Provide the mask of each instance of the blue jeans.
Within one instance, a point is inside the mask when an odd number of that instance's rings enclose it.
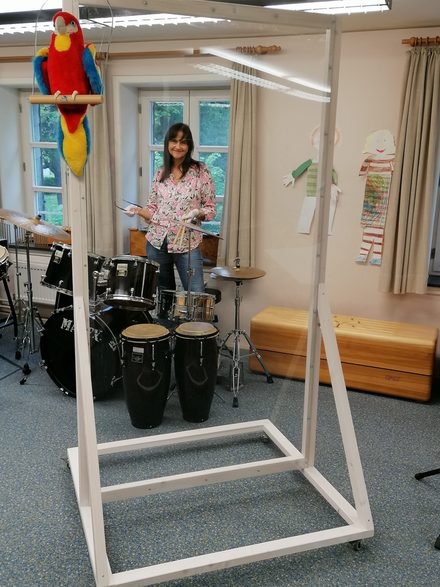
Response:
[[[174,264],[176,267],[185,292],[188,287],[188,258],[191,254],[191,266],[192,270],[191,287],[191,291],[198,292],[204,292],[203,267],[203,262],[200,247],[195,248],[189,253],[173,253],[167,251],[167,239],[165,239],[160,250],[155,248],[147,241],[147,258],[160,264],[159,277],[159,289],[166,289],[175,290],[176,286],[174,272]]]

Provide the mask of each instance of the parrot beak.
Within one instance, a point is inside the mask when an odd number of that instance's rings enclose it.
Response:
[[[54,22],[54,26],[56,34],[61,35],[67,34],[66,33],[67,28],[63,17],[62,16],[58,16]]]

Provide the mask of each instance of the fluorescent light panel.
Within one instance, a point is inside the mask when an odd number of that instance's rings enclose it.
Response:
[[[386,11],[391,9],[391,0],[336,0],[314,1],[312,0],[308,2],[301,2],[278,4],[271,3],[266,5],[269,8],[296,11],[300,11],[330,14],[344,14],[363,13],[381,11]]]
[[[185,24],[190,25],[195,23],[199,24],[220,22],[222,19],[173,15],[165,14],[155,14],[153,15],[117,16],[105,18],[96,18],[92,21],[86,20],[81,20],[81,25],[82,29],[92,29],[104,26],[115,28],[120,27],[137,27],[174,25]],[[53,22],[46,21],[35,23],[21,23],[6,25],[0,25],[0,35],[7,34],[36,32],[42,32],[53,31]]]

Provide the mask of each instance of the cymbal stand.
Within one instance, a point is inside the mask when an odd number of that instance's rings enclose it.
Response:
[[[191,262],[191,237],[192,231],[190,227],[186,227],[188,242],[188,255],[187,278],[187,290],[186,299],[187,319],[191,321],[194,317],[192,312],[190,312],[192,295],[191,292],[192,278],[194,270],[193,270]]]
[[[22,322],[23,310],[23,300],[21,299],[20,288],[20,278],[19,280],[21,274],[19,269],[18,252],[18,243],[19,239],[18,232],[18,227],[14,224],[14,230],[15,262],[16,287],[16,293],[15,298],[18,309],[17,315],[20,323]]]
[[[38,352],[39,348],[36,343],[36,326],[40,332],[43,328],[43,324],[38,310],[34,305],[33,298],[29,243],[30,239],[30,232],[25,231],[26,257],[27,281],[24,285],[27,291],[27,302],[25,306],[21,343],[17,350],[16,357],[21,358],[21,352],[27,345],[28,349],[28,360],[30,354]],[[20,382],[20,384],[25,383],[27,376],[31,371],[27,361],[22,369],[25,376]]]

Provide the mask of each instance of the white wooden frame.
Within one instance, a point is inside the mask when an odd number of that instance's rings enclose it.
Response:
[[[97,586],[144,586],[190,575],[373,536],[373,523],[335,335],[325,288],[326,255],[335,123],[340,34],[337,19],[315,15],[291,14],[287,12],[197,0],[127,0],[122,6],[163,11],[172,12],[222,16],[245,21],[306,25],[327,34],[328,80],[333,100],[323,105],[320,148],[319,194],[317,210],[318,236],[315,243],[312,296],[310,306],[303,423],[302,451],[297,450],[281,432],[268,420],[221,426],[192,431],[98,444],[93,405],[88,338],[88,293],[85,190],[83,179],[70,175],[70,203],[72,227],[72,261],[74,281],[74,303],[78,436],[78,446],[67,451],[90,558]],[[112,573],[106,550],[104,527],[103,502],[238,479],[289,470],[298,470],[346,522],[339,527],[314,532],[116,573]],[[284,455],[278,458],[106,487],[100,487],[99,455],[246,434],[250,432],[264,432]],[[353,507],[314,467],[316,437],[321,335],[324,343],[354,501]],[[78,0],[63,0],[63,9],[78,15]],[[106,0],[94,0],[93,4],[100,4]]]

